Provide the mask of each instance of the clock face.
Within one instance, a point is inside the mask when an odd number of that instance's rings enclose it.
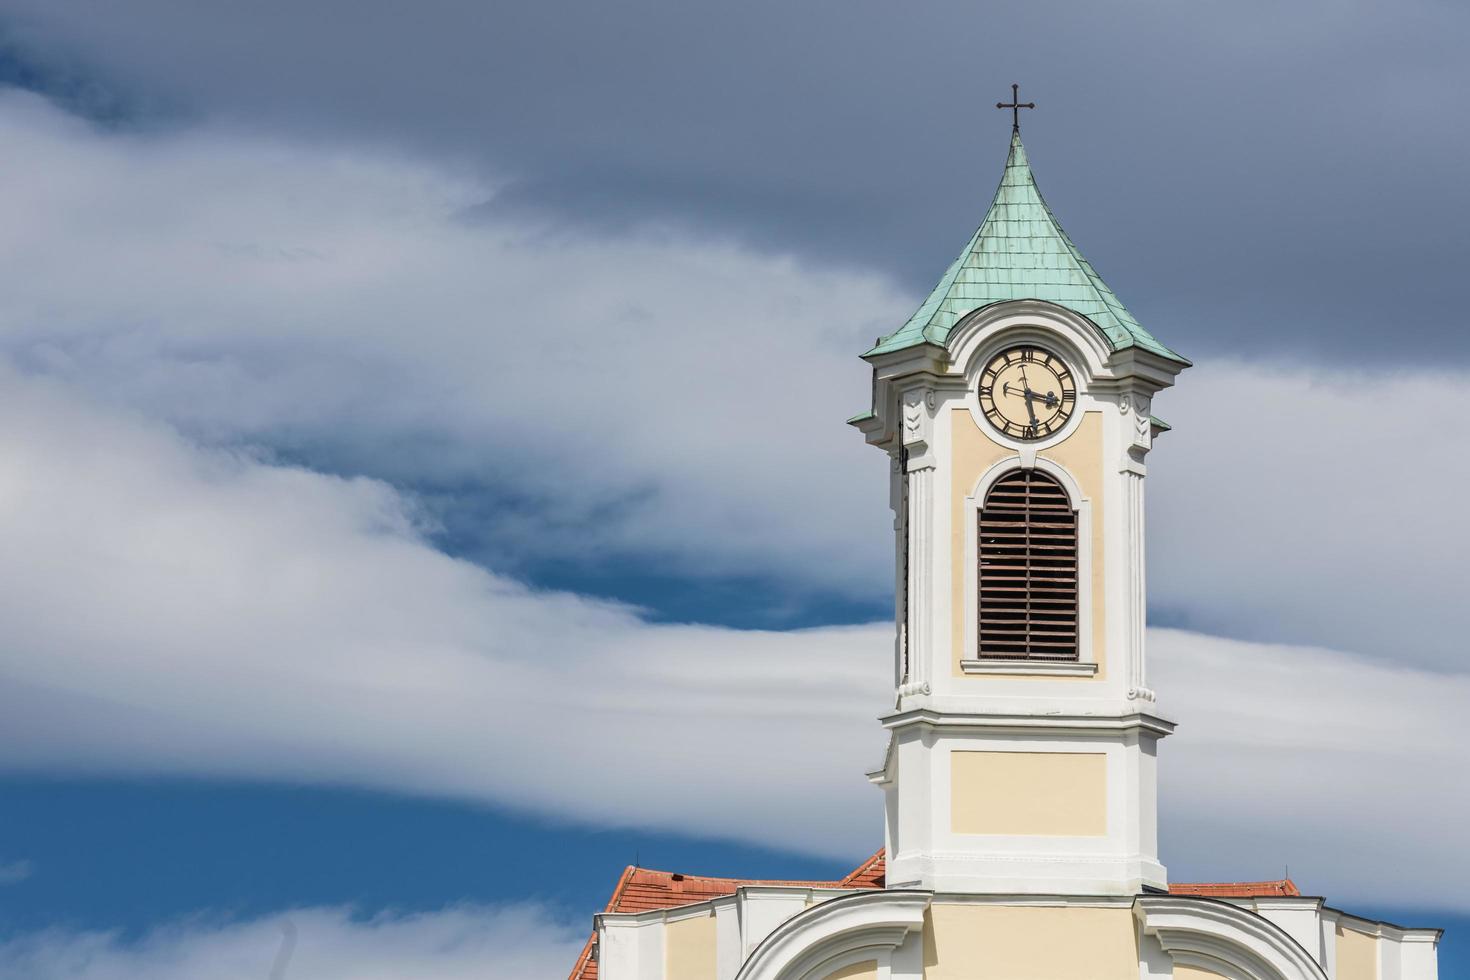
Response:
[[[981,410],[989,423],[1005,435],[1022,440],[1042,439],[1059,430],[1069,419],[1076,405],[1076,387],[1066,366],[1058,357],[1037,346],[1021,345],[1004,350],[989,361],[981,376],[978,392]]]

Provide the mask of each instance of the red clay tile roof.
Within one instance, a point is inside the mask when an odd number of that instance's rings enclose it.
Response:
[[[798,881],[756,880],[691,876],[630,866],[626,868],[605,908],[606,912],[638,912],[692,904],[732,894],[740,887],[762,885],[838,888],[883,888],[885,884],[885,852],[881,849],[840,881]],[[1290,879],[1273,881],[1218,883],[1179,883],[1170,885],[1169,894],[1202,897],[1231,898],[1283,896],[1299,896],[1300,892]],[[584,945],[568,980],[596,980],[598,972],[594,954],[595,932]]]
[[[1289,879],[1266,881],[1219,883],[1170,883],[1169,894],[1202,897],[1231,898],[1260,897],[1298,897],[1301,893],[1295,884]]]
[[[884,849],[879,849],[876,853],[842,880],[840,884],[845,887],[860,887],[881,888],[885,886],[886,858]]]
[[[800,887],[843,888],[883,888],[884,855],[881,850],[840,881],[757,880],[692,876],[629,866],[622,875],[604,911],[633,913],[692,904],[732,894],[741,887],[766,885]],[[595,932],[587,941],[570,976],[570,980],[597,980],[597,964],[594,955]]]

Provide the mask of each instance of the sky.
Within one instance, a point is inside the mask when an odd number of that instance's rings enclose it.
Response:
[[[1161,758],[1162,854],[1175,880],[1291,877],[1332,904],[1411,925],[1447,925],[1441,975],[1470,976],[1467,729],[1470,518],[1458,498],[1469,476],[1470,335],[1459,293],[1470,215],[1462,109],[1470,10],[1446,3],[909,3],[365,3],[0,0],[0,723],[0,974],[57,978],[300,977],[563,975],[624,864],[753,877],[840,877],[881,843],[881,807],[862,775],[881,755],[893,590],[885,461],[841,421],[868,406],[869,371],[856,355],[905,320],[982,218],[1006,156],[1009,116],[992,108],[1019,81],[1032,169],[1069,233],[1144,325],[1196,363],[1154,406],[1173,426],[1149,458],[1150,671],[1165,708],[1182,722]]]

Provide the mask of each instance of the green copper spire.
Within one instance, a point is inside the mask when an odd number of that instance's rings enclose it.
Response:
[[[890,352],[926,342],[943,344],[954,325],[970,311],[1001,301],[1035,299],[1057,304],[1089,318],[1115,350],[1135,346],[1186,365],[1190,362],[1158,342],[1131,315],[1071,241],[1042,198],[1029,167],[1019,132],[1013,132],[1004,174],[983,223],[916,313],[896,332],[880,340],[869,354]]]

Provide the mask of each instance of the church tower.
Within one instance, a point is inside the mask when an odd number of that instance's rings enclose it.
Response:
[[[1145,459],[1164,424],[1150,414],[1151,401],[1189,362],[1156,340],[1136,321],[1070,240],[1040,195],[1016,124],[999,188],[979,228],[913,317],[863,355],[873,368],[873,409],[850,421],[890,457],[897,582],[894,709],[882,720],[891,735],[884,765],[869,776],[886,794],[887,887],[979,894],[1126,895],[1168,887],[1157,853],[1156,766],[1158,742],[1173,730],[1147,680],[1145,649]]]
[[[1168,427],[1151,414],[1151,400],[1189,364],[1136,322],[1064,232],[1037,189],[1013,114],[1012,138],[999,187],[978,230],[912,318],[864,354],[873,371],[873,408],[849,421],[888,455],[895,538],[896,620],[892,706],[881,722],[890,734],[885,760],[869,778],[884,790],[885,845],[839,881],[745,880],[627,867],[569,976],[587,980],[1436,980],[1439,930],[1400,926],[1346,913],[1282,880],[1170,883],[1157,854],[1157,747],[1174,729],[1146,675],[1144,489],[1151,443]]]

